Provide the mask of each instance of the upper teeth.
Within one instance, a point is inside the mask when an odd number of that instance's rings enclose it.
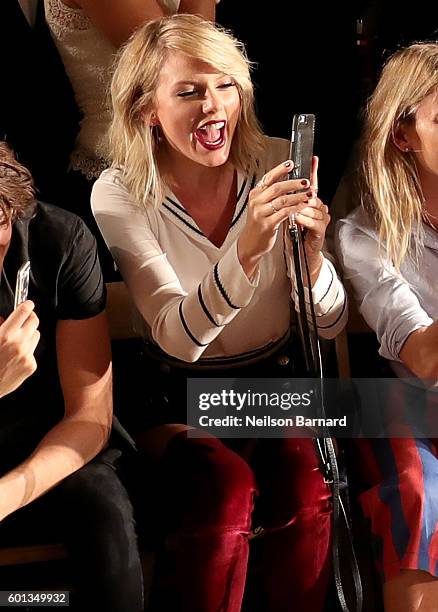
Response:
[[[222,129],[225,125],[225,121],[221,121],[212,124],[212,123],[204,125],[199,129],[206,129],[210,127],[210,128],[217,129],[217,130]]]

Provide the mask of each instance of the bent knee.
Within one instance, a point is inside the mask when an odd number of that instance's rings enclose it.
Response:
[[[177,473],[181,479],[182,494],[191,500],[193,520],[211,524],[235,524],[241,527],[249,522],[256,485],[252,470],[242,458],[224,445],[221,441],[213,437],[198,439],[182,435],[177,437],[166,451],[167,459],[171,459],[174,467],[178,465]],[[185,473],[180,474],[183,468]]]
[[[117,517],[121,520],[132,520],[133,512],[132,506],[127,492],[114,467],[104,462],[90,462],[79,470],[65,479],[59,486],[62,502],[66,509],[72,509],[77,520],[82,513],[91,521],[93,516],[98,520],[114,520],[110,517]]]

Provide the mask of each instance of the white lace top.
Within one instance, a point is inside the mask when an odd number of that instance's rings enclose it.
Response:
[[[91,179],[99,176],[103,169],[107,168],[106,157],[106,139],[111,116],[108,92],[116,48],[110,44],[91,22],[81,9],[74,9],[65,5],[62,0],[44,0],[46,18],[50,31],[63,62],[65,70],[73,88],[77,104],[83,115],[75,146],[71,156],[71,168],[78,170]],[[162,0],[162,4],[171,12],[177,12],[180,0]]]

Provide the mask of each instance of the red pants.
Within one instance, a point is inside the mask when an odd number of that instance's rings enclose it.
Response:
[[[216,438],[193,439],[181,432],[171,440],[163,458],[163,479],[166,491],[166,505],[176,543],[177,577],[184,612],[240,612],[246,580],[252,512],[257,495],[257,522],[266,529],[259,542],[263,547],[262,567],[264,584],[270,612],[317,612],[323,609],[330,567],[330,549],[331,515],[330,490],[321,477],[313,439],[279,439],[258,441],[248,463]]]

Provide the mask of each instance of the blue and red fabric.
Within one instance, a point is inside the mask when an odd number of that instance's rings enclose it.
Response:
[[[438,577],[438,439],[412,438],[375,439],[357,440],[364,474],[371,487],[362,494],[359,499],[366,517],[370,520],[377,565],[385,581],[394,578],[403,569],[423,570]]]

